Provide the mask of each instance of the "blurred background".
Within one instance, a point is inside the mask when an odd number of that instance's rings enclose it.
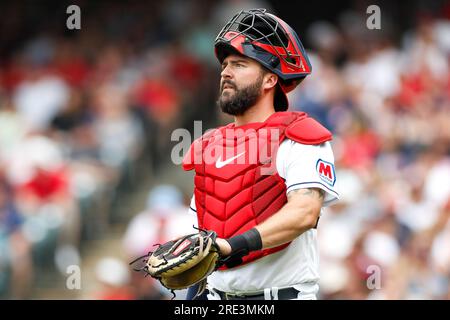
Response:
[[[172,294],[150,279],[131,271],[127,263],[151,249],[153,244],[190,231],[195,220],[187,211],[193,188],[193,176],[171,162],[171,132],[182,127],[193,133],[194,120],[202,121],[203,130],[231,122],[215,106],[219,80],[219,67],[213,53],[213,40],[226,21],[240,9],[265,8],[281,17],[297,31],[311,59],[314,72],[289,97],[292,110],[306,111],[327,126],[335,135],[333,142],[341,202],[324,211],[318,230],[321,261],[321,299],[450,299],[450,4],[445,1],[416,0],[400,3],[388,1],[288,2],[261,0],[187,1],[183,0],[141,1],[29,1],[0,2],[0,297],[4,299],[170,299]],[[367,7],[375,3],[381,8],[381,30],[366,29]],[[81,30],[68,30],[66,8],[75,3],[81,8]],[[182,299],[186,292],[178,292],[177,299]],[[380,281],[371,281],[376,271]]]

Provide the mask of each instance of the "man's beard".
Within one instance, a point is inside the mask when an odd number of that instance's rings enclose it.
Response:
[[[253,83],[242,89],[237,88],[235,84],[225,80],[222,84],[222,88],[221,93],[217,101],[217,105],[220,107],[223,112],[234,116],[238,116],[242,115],[251,107],[256,104],[261,94],[261,88],[263,80],[263,76],[259,76],[257,80]],[[223,86],[226,84],[233,86],[234,93],[229,93],[231,94],[223,96]]]

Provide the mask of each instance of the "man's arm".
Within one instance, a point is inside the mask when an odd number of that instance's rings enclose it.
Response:
[[[293,240],[306,231],[315,227],[318,219],[323,202],[324,195],[322,189],[313,188],[308,189],[300,189],[294,190],[288,193],[288,202],[278,212],[256,227],[260,234],[262,239],[263,248],[275,247]]]
[[[304,232],[315,227],[319,217],[324,198],[324,191],[317,188],[310,188],[306,189],[297,189],[287,193],[288,201],[279,211],[259,225],[255,227],[258,231],[261,237],[263,249],[277,246],[292,241]],[[216,239],[222,254],[227,255],[231,253],[231,246],[225,239]]]

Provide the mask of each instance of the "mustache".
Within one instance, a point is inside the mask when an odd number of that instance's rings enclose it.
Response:
[[[229,85],[230,86],[234,89],[236,89],[236,85],[232,82],[228,80],[224,80],[221,85],[221,86],[220,90],[223,91],[225,85]]]

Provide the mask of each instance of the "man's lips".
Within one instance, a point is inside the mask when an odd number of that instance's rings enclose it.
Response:
[[[226,89],[234,89],[234,86],[230,84],[224,84],[222,88],[222,91]]]

